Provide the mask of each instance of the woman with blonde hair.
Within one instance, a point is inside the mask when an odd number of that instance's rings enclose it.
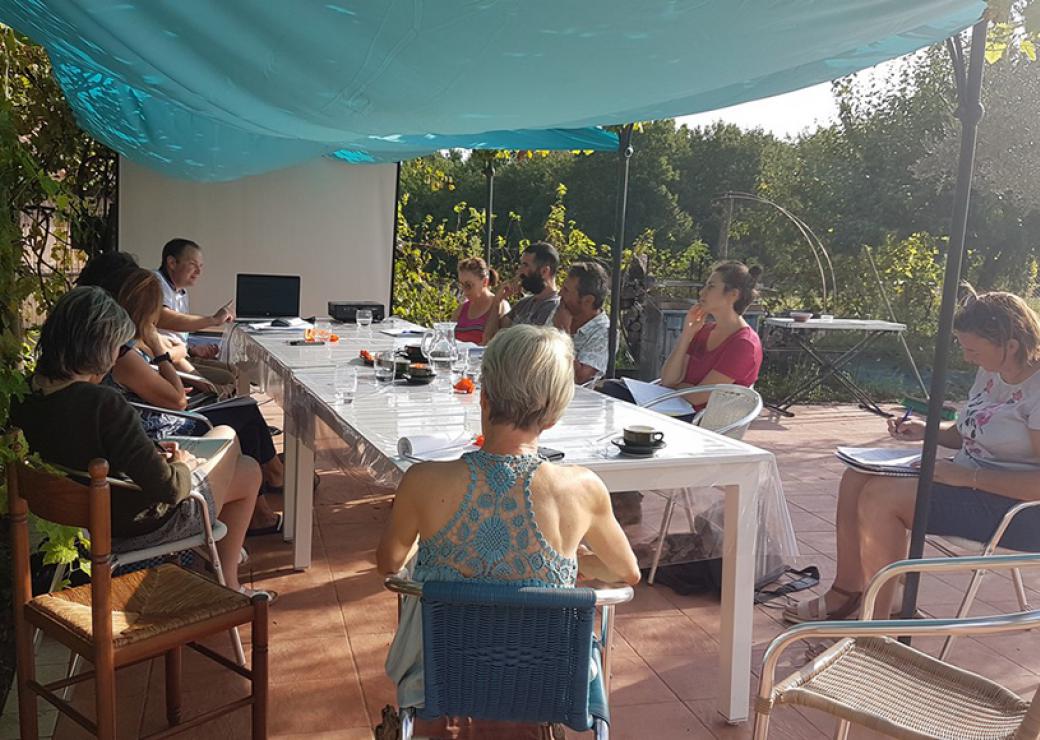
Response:
[[[572,588],[578,576],[637,584],[640,574],[634,553],[613,514],[607,489],[595,473],[578,466],[558,466],[538,456],[538,436],[557,422],[573,398],[573,352],[570,337],[555,329],[524,324],[497,332],[484,355],[480,404],[484,441],[481,449],[452,462],[424,462],[408,469],[397,490],[391,515],[377,550],[377,563],[381,573],[396,573],[415,555],[412,577],[417,580],[460,580]],[[423,706],[421,614],[414,599],[406,602],[387,661],[387,672],[396,683],[401,706]],[[526,372],[515,371],[521,361]]]
[[[927,533],[970,539],[981,543],[989,540],[1006,512],[1020,502],[1040,497],[1040,318],[1020,297],[1000,291],[976,295],[972,291],[954,318],[954,331],[966,362],[979,367],[965,407],[957,422],[940,429],[939,445],[957,451],[952,460],[937,459],[929,506]],[[839,488],[837,514],[837,573],[831,589],[823,596],[785,609],[784,618],[791,622],[852,618],[859,608],[861,592],[871,577],[884,566],[907,556],[907,533],[913,524],[918,479],[871,476],[851,469],[844,473]],[[1040,551],[1040,509],[1028,509],[1017,516],[1002,538],[1001,546],[1020,551]],[[924,439],[925,422],[889,419],[887,432],[899,441],[920,441]],[[890,613],[894,588],[885,587],[877,602],[877,614]]]
[[[461,260],[458,264],[458,283],[464,299],[453,315],[453,319],[456,323],[455,335],[458,340],[484,345],[484,330],[489,311],[493,309],[494,295],[491,290],[498,282],[498,273],[478,256]],[[500,317],[506,315],[510,309],[508,302],[502,301],[498,308]]]

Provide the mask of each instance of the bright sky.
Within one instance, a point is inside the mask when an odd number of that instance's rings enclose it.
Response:
[[[690,128],[706,125],[720,119],[746,129],[761,128],[779,137],[792,137],[807,129],[813,131],[837,120],[837,107],[831,89],[831,83],[827,82],[789,93],[705,113],[675,118],[678,125],[685,124]],[[882,84],[896,72],[907,56],[885,62],[857,73],[856,78],[861,81],[869,81],[873,78]]]
[[[733,123],[743,129],[762,128],[780,137],[794,136],[805,129],[814,130],[837,120],[838,108],[831,93],[831,84],[826,82],[782,95],[733,106],[691,116],[682,116],[675,119],[676,124],[685,124],[690,128],[707,125],[721,119],[727,123]]]

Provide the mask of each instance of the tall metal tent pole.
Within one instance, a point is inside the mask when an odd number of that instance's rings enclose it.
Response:
[[[972,27],[969,67],[965,75],[964,58],[959,38],[953,38],[948,45],[954,64],[959,102],[957,115],[961,122],[961,143],[950,238],[945,269],[942,300],[933,366],[927,420],[909,551],[909,558],[920,558],[923,553],[931,488],[935,467],[939,430],[952,338],[953,321],[961,273],[974,164],[978,124],[983,114],[981,91],[988,21],[984,18]],[[907,619],[915,612],[920,574],[914,573],[907,576],[904,593],[902,616]]]
[[[619,331],[622,277],[621,272],[627,202],[630,158],[633,152],[631,141],[634,124],[628,124],[620,131],[618,153],[618,182],[616,198],[615,236],[612,250],[611,269],[611,291],[609,325],[608,364],[606,376],[612,379],[615,375],[616,358],[619,340]]]
[[[492,261],[493,231],[493,209],[494,187],[495,168],[492,160],[488,159],[485,164],[484,173],[487,180],[486,195],[486,212],[485,260],[490,267]]]

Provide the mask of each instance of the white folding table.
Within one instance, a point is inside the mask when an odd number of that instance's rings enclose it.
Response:
[[[597,473],[611,491],[691,486],[720,488],[725,496],[722,609],[720,643],[721,712],[731,723],[747,720],[752,638],[753,596],[759,491],[765,481],[777,477],[773,454],[741,442],[582,388],[576,388],[576,396],[559,423],[542,435],[542,444],[565,452],[564,463],[582,464]],[[286,485],[286,528],[292,532],[294,568],[303,570],[310,565],[313,518],[313,473],[316,419],[323,421],[355,451],[357,459],[380,480],[392,486],[411,463],[397,454],[397,440],[404,435],[462,433],[469,414],[478,413],[479,397],[454,393],[448,384],[375,386],[373,371],[356,361],[361,348],[376,351],[405,343],[375,332],[362,334],[353,326],[335,328],[342,341],[331,347],[293,347],[286,333],[242,335],[234,343],[237,355],[263,364],[267,389],[285,407]],[[665,433],[666,447],[649,460],[620,457],[609,439],[629,424],[651,424]],[[358,364],[359,386],[354,403],[337,405],[334,400],[335,365],[346,362]]]
[[[853,395],[865,409],[882,416],[889,416],[843,368],[881,337],[887,334],[900,334],[906,331],[906,325],[889,321],[850,319],[809,319],[805,321],[796,321],[790,318],[772,317],[765,320],[765,326],[789,335],[799,347],[819,368],[817,373],[805,379],[783,399],[775,402],[766,402],[766,406],[787,417],[795,415],[789,409],[832,376]],[[841,352],[835,359],[829,359],[812,345],[814,334],[827,332],[854,332],[862,335],[852,346]]]

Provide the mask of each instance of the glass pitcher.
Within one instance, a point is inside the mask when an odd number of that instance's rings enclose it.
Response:
[[[459,350],[455,337],[455,322],[434,322],[432,331],[427,331],[422,338],[420,346],[422,353],[427,359],[435,373],[450,383],[451,366],[459,358]]]

